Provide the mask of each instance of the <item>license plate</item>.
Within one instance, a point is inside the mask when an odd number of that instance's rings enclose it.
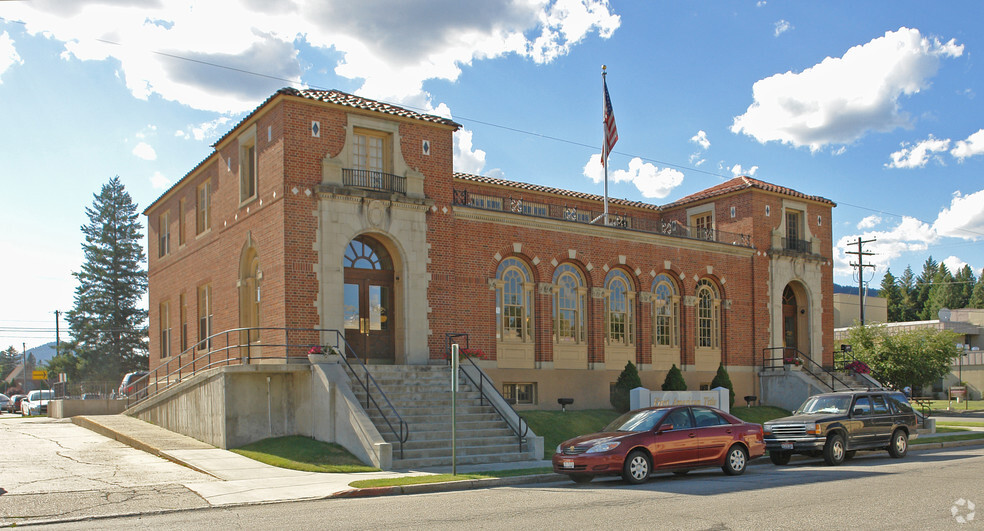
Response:
[[[794,443],[790,442],[785,442],[781,443],[781,449],[784,450],[792,450],[794,447]]]
[[[563,462],[563,468],[568,469],[573,469],[575,465],[573,461],[567,460]]]

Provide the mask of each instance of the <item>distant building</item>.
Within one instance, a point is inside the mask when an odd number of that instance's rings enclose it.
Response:
[[[638,365],[644,386],[658,388],[672,364],[682,367],[690,389],[708,386],[720,362],[727,366],[738,395],[754,394],[764,348],[794,347],[819,363],[831,364],[834,344],[834,297],[832,292],[831,200],[742,176],[665,205],[611,199],[611,224],[592,223],[603,210],[601,196],[527,183],[453,172],[451,135],[459,128],[457,122],[335,91],[280,89],[214,144],[214,151],[145,210],[149,237],[150,369],[176,364],[178,354],[201,355],[230,342],[248,347],[250,357],[276,352],[289,333],[283,329],[342,331],[348,346],[362,358],[380,364],[443,364],[448,334],[467,334],[471,348],[481,349],[489,358],[479,362],[506,398],[521,408],[557,408],[557,397],[575,397],[577,407],[608,407],[610,387],[629,360]],[[318,337],[293,331],[292,341],[319,341]],[[245,348],[223,351],[224,356],[243,357]]]
[[[835,329],[852,327],[860,318],[860,307],[858,294],[834,293],[833,296]],[[881,297],[867,296],[865,300],[865,324],[887,323],[887,300]]]

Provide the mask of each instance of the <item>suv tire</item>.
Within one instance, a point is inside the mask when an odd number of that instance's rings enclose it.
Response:
[[[781,466],[787,465],[791,458],[792,454],[791,452],[775,451],[770,451],[769,453],[770,459],[774,465]]]
[[[824,447],[823,453],[826,464],[832,466],[836,466],[842,464],[845,458],[845,452],[844,439],[843,435],[835,434],[828,438]]]
[[[893,432],[890,445],[889,444],[888,451],[893,458],[902,458],[907,454],[908,446],[908,437],[904,430],[898,429]]]

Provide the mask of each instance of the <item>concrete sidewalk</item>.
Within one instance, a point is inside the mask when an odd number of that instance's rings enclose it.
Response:
[[[415,470],[360,473],[325,473],[296,471],[267,465],[227,450],[219,449],[197,440],[126,415],[74,416],[73,423],[120,442],[222,480],[199,483],[188,483],[184,485],[201,496],[211,505],[216,506],[372,495],[468,489],[512,484],[550,482],[565,480],[563,476],[553,474],[463,481],[451,483],[416,485],[411,487],[356,490],[349,486],[351,482],[361,480],[451,473],[450,466]],[[483,465],[458,466],[456,471],[462,474],[487,471],[550,467],[550,460],[540,460]]]

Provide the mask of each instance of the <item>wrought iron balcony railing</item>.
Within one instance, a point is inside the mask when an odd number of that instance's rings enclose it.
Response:
[[[371,170],[351,169],[346,168],[342,170],[342,175],[343,185],[360,188],[401,193],[406,193],[406,179],[400,176]]]
[[[797,239],[787,238],[783,237],[782,240],[783,249],[800,253],[811,254],[812,252],[812,245],[810,241]]]
[[[601,212],[560,205],[530,201],[523,198],[507,197],[476,193],[455,189],[453,193],[453,203],[457,205],[487,210],[587,224],[599,216]],[[751,248],[751,237],[746,234],[732,233],[713,229],[690,227],[674,221],[653,220],[614,213],[609,211],[609,226],[629,230],[682,238],[703,240]]]

